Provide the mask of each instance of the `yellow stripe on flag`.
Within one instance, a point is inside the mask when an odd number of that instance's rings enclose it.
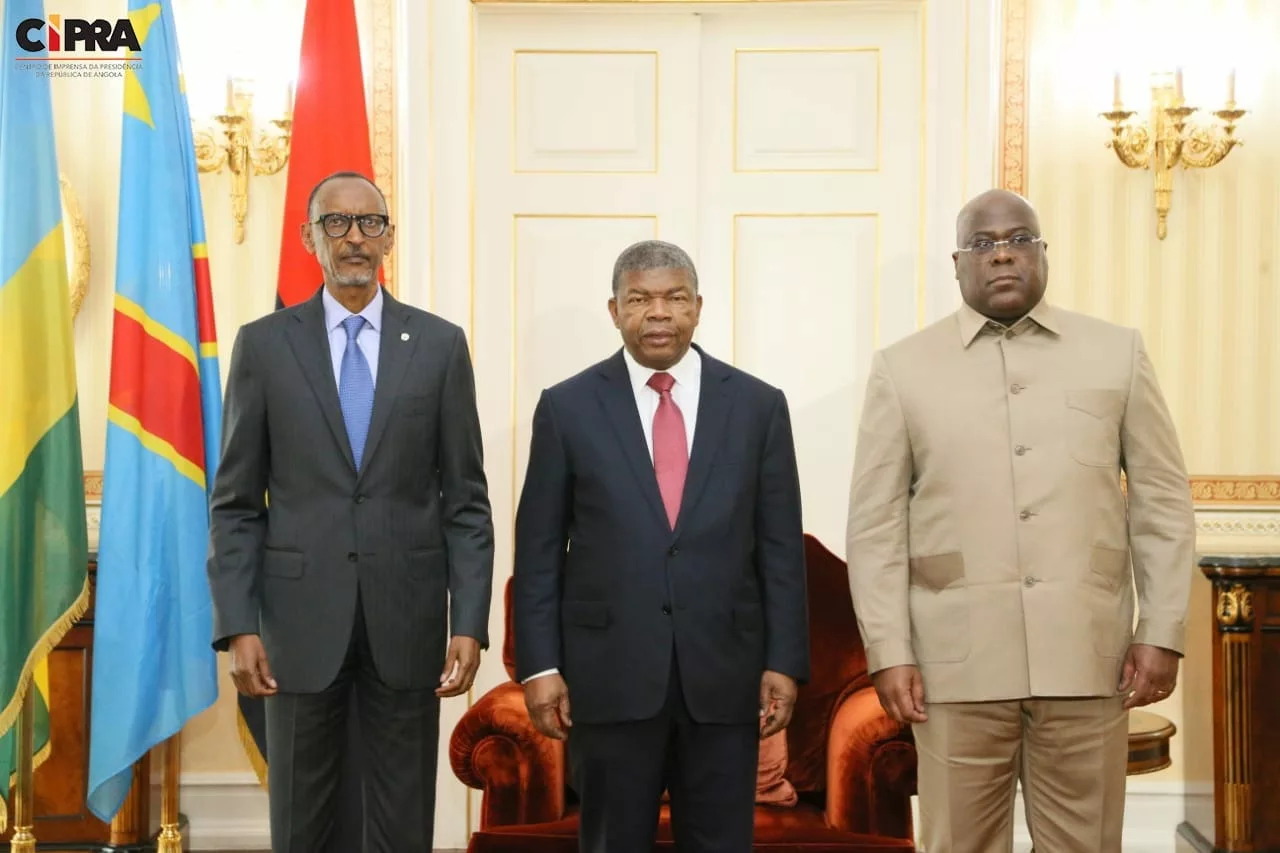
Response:
[[[52,705],[50,700],[51,694],[49,680],[48,657],[43,657],[37,665],[33,674],[33,685],[37,692],[36,703],[42,703],[49,720],[48,736],[44,743],[36,742],[33,763],[33,768],[38,768],[51,754],[53,745],[52,730]]]
[[[32,402],[16,411],[0,411],[0,446],[6,449],[0,456],[0,495],[5,494],[23,472],[29,455],[43,436],[73,407],[77,391],[72,343],[59,333],[70,328],[70,305],[67,287],[51,287],[51,282],[66,282],[64,233],[61,222],[44,237],[13,276],[0,290],[0,386],[4,386],[6,399]]]

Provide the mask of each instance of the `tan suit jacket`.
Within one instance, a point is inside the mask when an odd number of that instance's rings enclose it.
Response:
[[[1124,656],[1131,641],[1183,651],[1184,623],[1194,565],[1195,524],[1188,479],[1174,428],[1139,332],[1042,303],[1010,329],[989,321],[965,305],[956,313],[874,355],[861,419],[850,498],[847,551],[853,601],[872,672],[904,663],[919,665],[928,702],[994,701],[1034,697],[1115,696]],[[1139,618],[1134,629],[1135,585]]]

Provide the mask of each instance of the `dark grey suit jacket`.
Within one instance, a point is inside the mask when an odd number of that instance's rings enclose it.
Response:
[[[703,366],[697,418],[685,487],[675,530],[671,530],[662,502],[622,352],[543,392],[535,409],[528,469],[517,513],[513,589],[516,671],[519,679],[557,667],[567,682],[575,723],[616,723],[653,717],[666,701],[674,645],[688,711],[699,723],[758,723],[760,683],[765,668],[806,683],[810,674],[806,577],[799,479],[787,403],[782,391],[699,350]]]
[[[346,653],[359,596],[375,664],[383,680],[394,689],[423,689],[438,682],[450,632],[475,638],[487,649],[493,561],[493,535],[472,369],[463,330],[437,317],[399,302],[385,292],[376,392],[362,469],[357,475],[341,412],[319,290],[311,300],[244,325],[235,339],[224,405],[222,454],[214,483],[208,572],[214,608],[214,646],[225,650],[234,635],[259,632],[281,692],[315,692],[331,683]]]

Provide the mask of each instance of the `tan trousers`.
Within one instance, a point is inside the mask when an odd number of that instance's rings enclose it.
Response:
[[[926,705],[928,722],[913,726],[918,758],[919,846],[927,853],[1007,853],[1012,850],[1016,782],[1021,781],[1029,828],[1036,853],[1120,853],[1125,797],[1128,720],[1122,697],[1099,699],[1037,699],[1003,702]]]

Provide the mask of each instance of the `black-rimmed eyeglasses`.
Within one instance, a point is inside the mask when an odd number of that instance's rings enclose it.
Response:
[[[329,213],[321,216],[317,220],[313,220],[313,224],[321,224],[327,236],[334,239],[344,237],[349,231],[353,221],[358,221],[361,233],[368,238],[376,238],[382,236],[389,223],[389,216],[382,214],[365,214],[353,215],[337,213]]]

